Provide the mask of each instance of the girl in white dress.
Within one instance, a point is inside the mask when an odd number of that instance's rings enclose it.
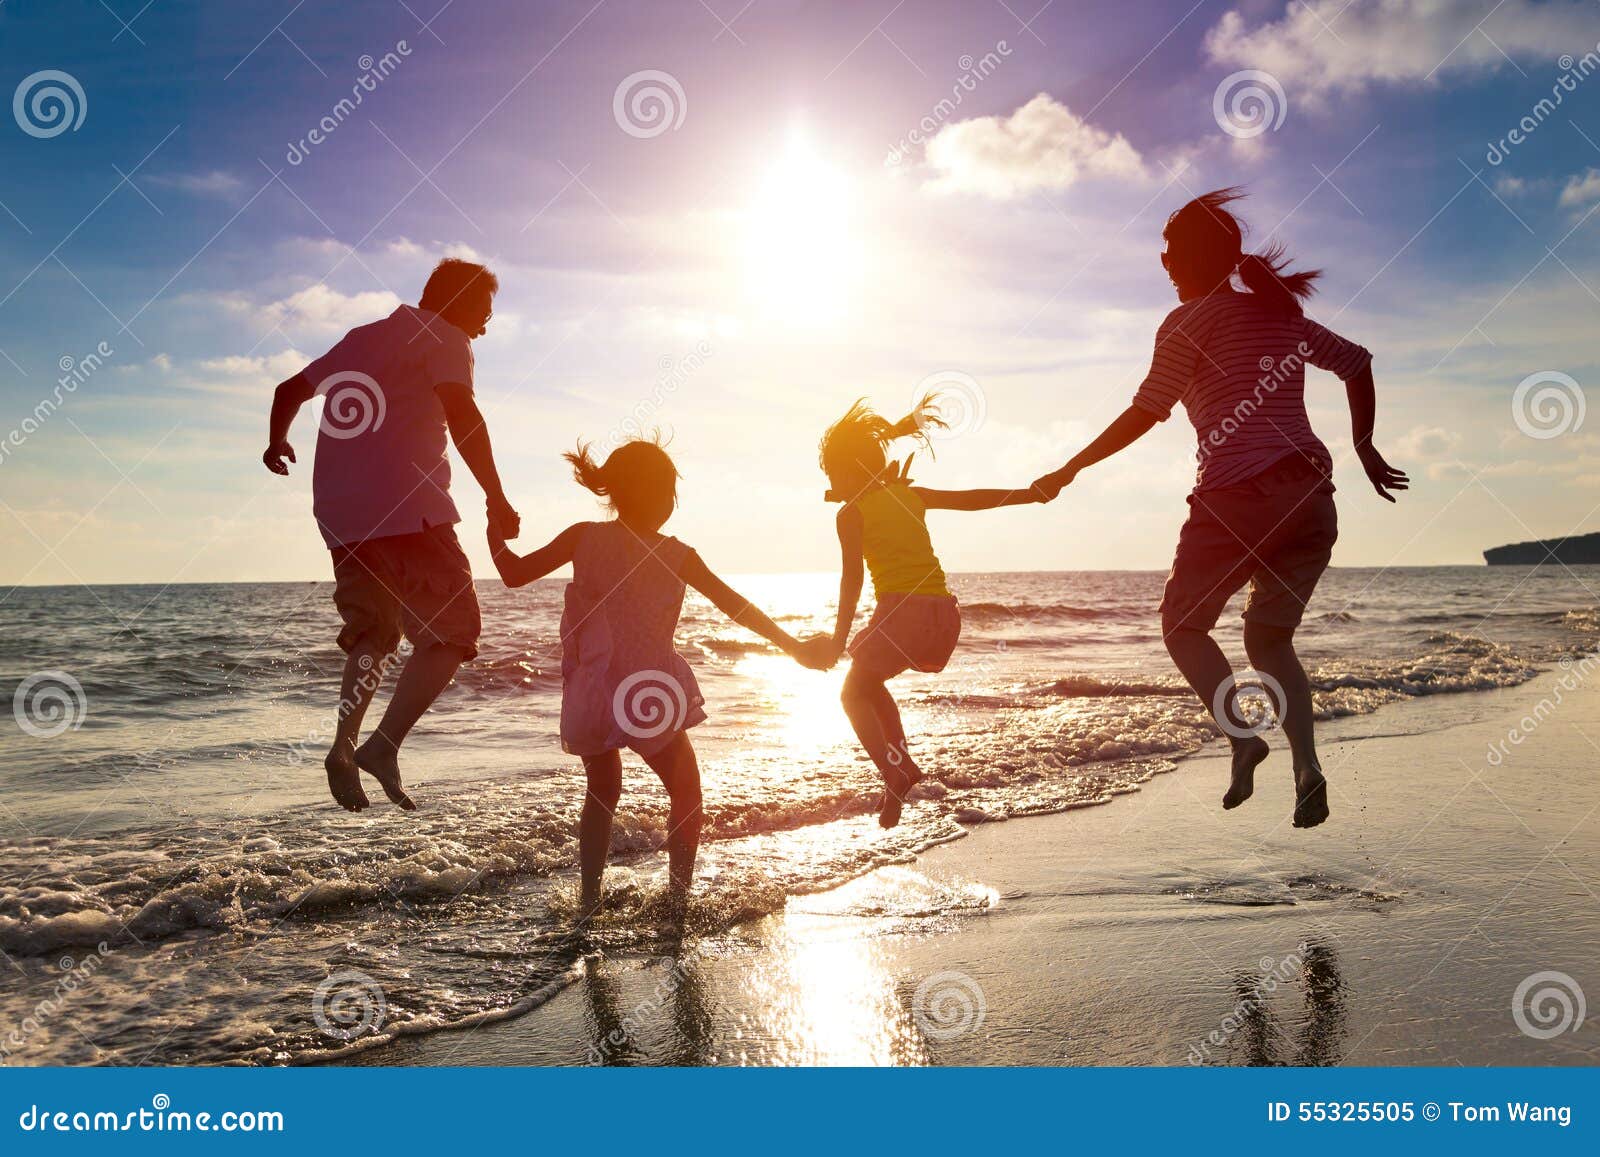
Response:
[[[671,800],[667,838],[671,898],[680,910],[691,885],[702,823],[700,769],[686,730],[704,720],[703,699],[691,668],[673,645],[686,587],[691,585],[735,622],[757,633],[806,665],[822,670],[831,665],[830,640],[820,637],[802,644],[712,573],[692,548],[659,531],[676,507],[678,470],[656,441],[631,440],[597,463],[588,445],[566,455],[578,483],[607,500],[612,519],[574,524],[541,549],[520,557],[491,528],[489,542],[496,567],[508,587],[524,586],[570,563],[573,568],[561,623],[563,691],[560,732],[563,750],[583,758],[588,786],[579,828],[580,923],[597,912],[615,810],[621,794],[621,748],[634,750],[662,780]]]

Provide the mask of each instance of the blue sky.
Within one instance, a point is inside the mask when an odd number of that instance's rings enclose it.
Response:
[[[814,448],[824,425],[860,393],[898,410],[930,374],[982,400],[982,420],[919,459],[918,480],[937,485],[1016,485],[1061,462],[1127,402],[1172,295],[1156,259],[1164,217],[1195,192],[1243,182],[1255,240],[1270,234],[1327,275],[1311,314],[1374,349],[1380,394],[1379,446],[1418,483],[1398,508],[1380,502],[1350,465],[1342,388],[1324,375],[1309,383],[1313,422],[1341,459],[1342,565],[1472,563],[1487,544],[1600,528],[1600,416],[1575,420],[1596,381],[1600,223],[1600,5],[1590,0],[1313,0],[1312,4],[1035,0],[863,3],[397,0],[196,4],[7,1],[0,9],[0,97],[48,69],[69,75],[84,95],[76,129],[0,116],[0,583],[322,578],[328,566],[308,510],[313,419],[295,428],[300,468],[286,481],[259,466],[271,387],[356,325],[417,297],[430,265],[446,252],[480,255],[504,284],[491,332],[478,343],[479,391],[529,544],[595,512],[556,457],[579,437],[603,439],[638,414],[668,429],[686,481],[673,530],[726,572],[830,569],[836,556]],[[1087,474],[1052,507],[939,519],[934,536],[950,570],[1165,567],[1192,476],[1192,433],[1179,415],[1122,458]],[[667,74],[670,128],[618,117],[618,87],[641,71]],[[1281,118],[1257,135],[1214,101],[1253,82]],[[458,469],[464,540],[485,574],[480,498]],[[1544,374],[1521,395],[1568,403],[1517,422],[1517,388]],[[57,379],[101,346],[111,352],[65,391]],[[291,147],[329,116],[335,127],[291,162]],[[359,108],[337,110],[367,76]],[[1559,106],[1535,109],[1567,77]]]

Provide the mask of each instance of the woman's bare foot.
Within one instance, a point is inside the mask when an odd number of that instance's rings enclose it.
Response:
[[[911,789],[923,779],[923,775],[913,763],[907,771],[897,769],[885,774],[885,789],[879,811],[879,823],[882,828],[891,829],[899,824],[904,804],[908,801]]]
[[[388,799],[404,810],[411,811],[417,810],[417,806],[402,787],[396,749],[380,733],[376,733],[354,751],[354,762],[362,770],[375,776]]]
[[[1257,735],[1233,741],[1232,762],[1232,777],[1230,786],[1222,801],[1223,809],[1230,810],[1237,807],[1250,798],[1253,793],[1255,768],[1266,758],[1270,751],[1269,745]]]
[[[1296,772],[1296,803],[1293,815],[1293,826],[1297,828],[1310,828],[1322,824],[1329,816],[1326,781],[1320,769],[1313,768],[1305,772]]]
[[[325,765],[330,791],[337,803],[348,811],[357,812],[370,806],[370,802],[360,785],[359,769],[355,761],[353,744],[343,740],[335,742],[325,758]]]

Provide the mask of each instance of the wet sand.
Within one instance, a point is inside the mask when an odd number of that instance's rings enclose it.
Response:
[[[1531,1065],[1600,1063],[1600,1026],[1530,1036],[1512,1013],[1517,988],[1538,972],[1562,972],[1591,994],[1600,994],[1600,774],[1600,663],[1544,672],[1528,684],[1503,691],[1415,700],[1322,727],[1334,818],[1314,832],[1292,830],[1290,763],[1278,750],[1258,772],[1256,797],[1232,814],[1220,810],[1228,764],[1215,748],[1106,806],[976,827],[970,836],[822,894],[792,899],[782,912],[660,955],[595,955],[579,964],[574,982],[527,1016],[409,1039],[351,1058],[369,1064],[750,1064],[1171,1065],[1194,1064]],[[1531,982],[1521,1018],[1535,1032],[1558,1027],[1574,994],[1560,978]]]

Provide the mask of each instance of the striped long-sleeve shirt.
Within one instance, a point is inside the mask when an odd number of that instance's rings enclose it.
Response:
[[[1291,454],[1301,454],[1331,474],[1332,456],[1310,427],[1304,400],[1305,368],[1307,362],[1348,381],[1371,363],[1369,351],[1302,316],[1288,315],[1265,306],[1252,294],[1225,290],[1186,302],[1172,311],[1158,329],[1152,367],[1134,397],[1134,404],[1164,421],[1181,401],[1198,435],[1197,491],[1241,484]]]

